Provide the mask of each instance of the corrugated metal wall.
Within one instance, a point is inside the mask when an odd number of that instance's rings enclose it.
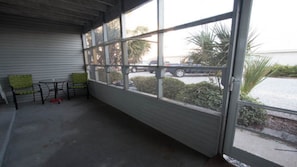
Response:
[[[11,93],[8,84],[7,76],[10,74],[32,74],[34,82],[38,82],[40,80],[50,78],[68,78],[70,73],[75,72],[84,71],[84,67],[81,38],[80,34],[81,30],[79,27],[74,27],[67,25],[62,25],[37,21],[33,19],[28,19],[10,16],[0,16],[0,82],[6,93],[10,102],[12,101]],[[30,97],[18,98],[19,101],[32,101],[32,96],[28,96]],[[45,95],[47,90],[45,86]],[[39,96],[36,100],[40,100]]]
[[[218,152],[221,113],[216,112],[210,113],[203,111],[199,111],[171,103],[152,97],[139,94],[105,85],[95,82],[90,82],[90,93],[95,97],[137,119],[169,136],[202,153],[210,157],[215,156]]]

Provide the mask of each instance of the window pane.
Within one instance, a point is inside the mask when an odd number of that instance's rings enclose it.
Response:
[[[106,82],[106,71],[104,67],[96,67],[96,71],[97,75],[96,73],[97,79],[95,80],[99,81],[107,83]]]
[[[89,73],[89,78],[95,80],[96,80],[96,66],[92,65],[88,65],[90,66],[87,66],[87,70]]]
[[[128,41],[128,57],[131,73],[129,73],[129,80],[132,81],[129,86],[130,91],[131,90],[135,90],[156,95],[156,81],[154,72],[155,72],[157,56],[157,35],[154,35],[154,36],[146,38],[142,38]]]
[[[104,50],[102,46],[100,46],[93,49],[93,54],[94,64],[104,65],[105,63],[105,61]]]
[[[95,34],[95,42],[96,44],[100,44],[100,43],[104,42],[103,35],[103,30],[101,25],[100,27],[99,27],[94,30]]]
[[[93,59],[92,52],[90,50],[86,50],[84,51],[85,53],[85,58],[86,64],[90,64],[93,63]]]
[[[128,60],[129,64],[134,65],[139,65],[139,63],[144,62],[148,62],[151,60],[157,60],[157,35],[153,35],[153,36],[145,38],[134,39],[132,40],[127,41],[128,47]],[[148,65],[148,64],[149,63],[145,64]]]
[[[164,0],[164,22],[165,28],[166,28],[198,20],[225,13],[230,12],[232,11],[233,7],[233,0],[189,0],[185,1],[175,0]]]
[[[173,64],[181,66],[184,64],[186,66],[190,64],[199,64],[205,66],[221,66],[226,65],[229,43],[231,32],[231,20],[227,20],[200,26],[169,32],[164,34],[164,60]]]
[[[223,92],[223,86],[221,82],[222,74],[222,70],[226,64],[228,53],[230,37],[230,27],[231,23],[230,20],[227,20],[218,22],[184,29],[170,32],[164,34],[164,57],[166,69],[165,77],[163,81],[163,93],[164,97],[174,100],[182,102],[186,105],[189,104],[210,109],[216,111],[221,111]]]
[[[107,40],[110,41],[118,39],[122,38],[121,37],[120,24],[120,20],[117,18],[118,19],[113,19],[115,20],[108,22],[106,28],[107,26]]]
[[[175,77],[170,73],[166,72],[165,77],[163,81],[163,96],[167,98],[181,102],[186,105],[189,104],[194,105],[205,108],[220,112],[222,107],[223,87],[221,83],[221,76],[219,75],[221,71],[204,72],[203,70],[199,69],[185,69],[179,68],[185,71],[193,71],[182,77]]]
[[[88,48],[92,46],[92,38],[90,30],[89,32],[85,34],[86,42],[86,48]]]
[[[138,73],[130,73],[129,76],[131,83],[133,83],[134,84],[128,87],[130,88],[128,89],[137,91],[154,95],[157,95],[157,81],[155,75],[151,73],[146,72],[142,72],[142,74],[140,75],[134,75]]]
[[[121,46],[120,43],[113,43],[115,44],[108,45],[109,57],[109,61],[110,65],[118,65],[122,64]]]
[[[110,68],[110,72],[108,73],[109,77],[109,83],[116,86],[121,87],[123,87],[124,82],[123,81],[122,69],[121,66],[111,66]]]
[[[128,37],[131,36],[133,36],[141,34],[155,30],[157,30],[157,4],[156,0],[153,0],[139,7],[132,11],[125,14],[125,16],[126,24],[125,22],[126,28],[126,32]]]

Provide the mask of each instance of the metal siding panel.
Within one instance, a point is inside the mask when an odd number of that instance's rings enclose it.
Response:
[[[0,82],[6,92],[9,101],[12,102],[11,92],[8,83],[7,76],[10,74],[24,74],[29,73],[33,75],[34,82],[37,82],[42,79],[58,77],[56,78],[68,78],[71,73],[84,71],[84,67],[80,32],[75,28],[63,25],[53,25],[44,23],[28,22],[14,18],[16,20],[3,19],[2,17],[0,25]],[[23,102],[28,101],[32,101],[32,96],[19,96],[18,101]],[[37,96],[36,101],[40,101],[40,97]]]
[[[135,118],[166,134],[167,135],[210,157],[214,156],[218,153],[218,149],[220,129],[220,114],[210,114],[187,108],[151,97],[103,85],[99,83],[91,82],[90,87],[90,91],[93,96],[117,108]]]

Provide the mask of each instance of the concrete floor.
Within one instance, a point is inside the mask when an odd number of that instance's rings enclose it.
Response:
[[[80,167],[166,167],[185,167],[216,166],[229,165],[217,158],[210,159],[161,133],[138,121],[120,111],[113,108],[95,99],[88,99],[75,97],[70,100],[66,100],[59,104],[52,104],[47,102],[43,105],[39,103],[21,103],[17,112],[9,143],[6,150],[3,162],[2,167]],[[13,112],[15,106],[0,104],[0,112]]]

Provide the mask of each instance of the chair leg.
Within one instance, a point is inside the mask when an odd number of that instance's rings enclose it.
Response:
[[[33,92],[33,100],[35,104],[35,92]]]
[[[87,99],[89,99],[89,91],[88,86],[86,87],[87,93]]]
[[[67,94],[68,100],[70,100],[69,89],[69,84],[67,82]]]
[[[18,110],[18,106],[16,96],[14,92],[13,94],[13,98],[15,106],[15,109]]]
[[[41,88],[40,90],[40,93],[42,104],[44,104],[43,92]]]

